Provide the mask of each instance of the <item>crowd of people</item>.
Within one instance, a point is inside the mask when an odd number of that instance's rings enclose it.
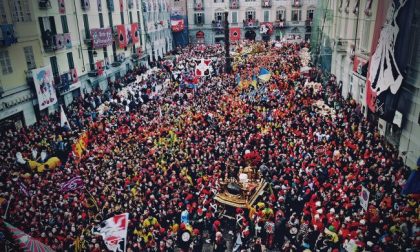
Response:
[[[92,234],[91,229],[100,222],[117,214],[129,212],[127,251],[201,251],[207,242],[216,251],[227,251],[226,237],[231,235],[234,251],[261,251],[265,248],[282,251],[414,251],[419,249],[419,201],[399,194],[409,172],[395,148],[384,141],[374,124],[362,116],[353,100],[343,100],[333,77],[317,91],[305,84],[318,78],[300,73],[302,61],[299,51],[309,45],[305,43],[278,43],[240,42],[233,46],[236,55],[231,75],[224,73],[223,49],[220,45],[190,46],[179,50],[173,59],[160,61],[154,71],[145,78],[136,78],[148,71],[143,67],[130,71],[124,80],[110,83],[108,91],[97,90],[78,99],[65,109],[70,123],[61,128],[59,114],[49,115],[32,126],[16,131],[1,132],[0,163],[1,215],[8,209],[6,221],[58,251],[101,251],[107,247],[100,237]],[[255,166],[269,186],[255,204],[243,209],[234,209],[234,220],[224,217],[230,208],[213,199],[220,189],[220,179],[227,177],[236,177],[240,169],[249,165]],[[25,159],[43,162],[50,157],[57,157],[62,161],[59,167],[38,172],[16,158],[18,152]],[[210,76],[194,77],[194,59],[212,58]],[[83,178],[84,189],[61,193],[60,185],[76,176]],[[79,158],[71,147],[82,132],[88,132],[88,145]],[[335,110],[334,114],[319,114],[312,105],[320,99]],[[367,211],[361,207],[359,196],[364,186],[370,193]],[[270,71],[272,77],[265,82],[256,79],[262,66]],[[183,232],[191,233],[191,239],[186,241],[180,237]],[[101,104],[106,104],[106,110],[97,112]]]

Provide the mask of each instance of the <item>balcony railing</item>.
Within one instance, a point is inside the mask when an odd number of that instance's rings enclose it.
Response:
[[[39,9],[44,10],[49,9],[51,8],[51,4],[49,0],[39,0]]]
[[[301,0],[293,0],[292,3],[292,7],[298,8],[303,6],[301,5],[303,5]]]
[[[259,26],[259,21],[254,19],[250,20],[243,20],[243,27],[246,28],[250,28],[250,29],[254,28],[258,28]]]
[[[218,34],[223,34],[224,32],[224,21],[222,20],[213,20],[212,23],[212,27],[213,31],[217,32],[215,33]]]
[[[194,10],[197,11],[203,11],[204,9],[204,7],[202,1],[198,1],[194,3]]]
[[[232,9],[239,9],[240,5],[239,7],[239,0],[231,0],[230,3],[229,7]]]
[[[281,28],[286,28],[287,26],[285,21],[280,20],[276,20],[273,25],[274,28],[283,29]]]
[[[335,47],[337,52],[346,52],[347,50],[348,45],[348,41],[344,41],[339,39],[337,42],[336,46]]]
[[[9,46],[15,43],[17,43],[17,39],[15,35],[14,28],[13,24],[0,24],[0,46]]]
[[[270,0],[262,0],[261,3],[262,8],[271,8],[272,6],[272,1]]]

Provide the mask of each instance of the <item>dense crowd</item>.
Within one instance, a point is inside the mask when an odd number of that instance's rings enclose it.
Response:
[[[20,131],[1,132],[0,185],[3,201],[0,214],[4,215],[8,199],[13,195],[7,214],[7,221],[58,251],[101,251],[106,248],[101,238],[90,233],[93,226],[116,214],[129,212],[129,220],[127,251],[174,251],[176,247],[184,251],[201,251],[205,243],[210,243],[215,251],[226,251],[225,236],[231,234],[235,251],[261,251],[265,248],[286,251],[357,251],[415,251],[419,246],[419,201],[399,194],[410,172],[396,150],[382,139],[375,125],[361,115],[352,99],[343,100],[333,77],[318,90],[304,84],[319,77],[299,73],[303,62],[298,52],[308,44],[242,42],[235,45],[234,73],[223,73],[223,49],[218,45],[182,48],[172,59],[160,61],[153,73],[140,80],[136,77],[146,72],[146,68],[136,68],[123,79],[110,84],[108,91],[95,90],[74,102],[66,110],[70,124],[60,128],[59,114],[51,115]],[[256,204],[244,209],[234,209],[234,221],[224,217],[229,208],[214,200],[221,178],[236,177],[240,169],[251,164],[257,168],[269,186]],[[58,156],[62,166],[39,173],[15,158],[18,151],[25,159],[44,161],[49,157]],[[213,58],[211,76],[194,78],[194,58]],[[86,189],[61,193],[59,185],[78,175],[83,178]],[[76,158],[71,147],[81,133],[89,132],[88,146],[81,158]],[[319,100],[336,109],[334,114],[319,114],[312,105]],[[368,211],[362,209],[358,199],[363,186],[370,191]],[[270,81],[253,83],[262,66],[271,72]],[[185,243],[179,236],[184,230],[191,233],[192,239]],[[106,111],[97,112],[101,104],[106,104]],[[22,183],[28,190],[22,193]]]

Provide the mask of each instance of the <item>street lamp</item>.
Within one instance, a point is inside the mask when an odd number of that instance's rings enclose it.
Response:
[[[229,31],[229,27],[228,16],[229,12],[228,9],[225,9],[224,13],[225,17],[225,57],[225,72],[227,73],[231,73],[232,69],[231,62],[230,54],[230,50]]]

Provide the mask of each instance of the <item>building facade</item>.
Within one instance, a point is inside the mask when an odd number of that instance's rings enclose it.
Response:
[[[152,62],[159,59],[159,58],[163,58],[166,53],[172,50],[172,43],[173,43],[171,30],[170,29],[170,12],[169,14],[170,0],[143,0],[143,15],[144,29],[146,36],[145,44],[146,52],[149,56],[149,62]]]
[[[216,43],[224,40],[223,24],[225,17],[224,13],[228,10],[228,16],[229,26],[236,30],[238,34],[238,39],[253,39],[257,40],[266,39],[275,39],[279,40],[291,36],[298,37],[304,39],[310,39],[311,27],[317,5],[317,0],[213,0],[192,0],[187,3],[189,38],[190,43]],[[269,29],[269,32],[264,31],[265,28]]]
[[[189,40],[187,6],[187,0],[170,0],[171,27],[173,39],[173,46],[176,47],[180,46],[183,47],[189,44]]]
[[[57,110],[60,104],[66,106],[77,97],[98,87],[106,91],[108,81],[117,79],[125,74],[127,70],[138,64],[147,64],[155,59],[152,48],[158,53],[154,55],[163,55],[168,49],[163,41],[171,35],[164,36],[161,28],[153,26],[150,30],[154,34],[148,37],[145,28],[152,22],[150,17],[143,18],[144,1],[136,0],[23,0],[18,1],[6,0],[0,0],[0,122],[1,127],[19,127],[31,125],[45,115]],[[58,102],[44,109],[39,109],[32,70],[47,66],[51,67]],[[168,15],[163,15],[164,7],[153,11],[156,20],[161,17],[163,26],[168,24]],[[154,1],[156,5],[165,1]],[[160,36],[154,35],[157,31],[161,32]]]
[[[420,154],[420,82],[419,75],[420,69],[419,26],[420,2],[413,0],[402,1],[392,0],[340,0],[336,1],[328,0],[321,0],[313,24],[313,31],[311,39],[312,49],[312,54],[315,64],[336,76],[344,98],[352,98],[360,105],[361,113],[365,116],[378,122],[378,126],[381,133],[391,143],[398,147],[408,166],[414,167],[417,159]],[[382,56],[382,64],[399,66],[402,81],[397,91],[393,92],[375,89],[370,81],[377,81],[372,76],[386,76],[379,71],[386,71],[387,67],[381,69],[377,63],[378,56],[383,47],[384,41],[389,41],[388,54],[393,55],[389,57]],[[389,78],[380,80],[375,86],[381,86],[397,81]],[[395,22],[387,22],[387,16],[393,16]],[[382,37],[389,36],[389,31],[393,31],[394,35],[382,40]],[[405,3],[400,9],[401,2]]]

